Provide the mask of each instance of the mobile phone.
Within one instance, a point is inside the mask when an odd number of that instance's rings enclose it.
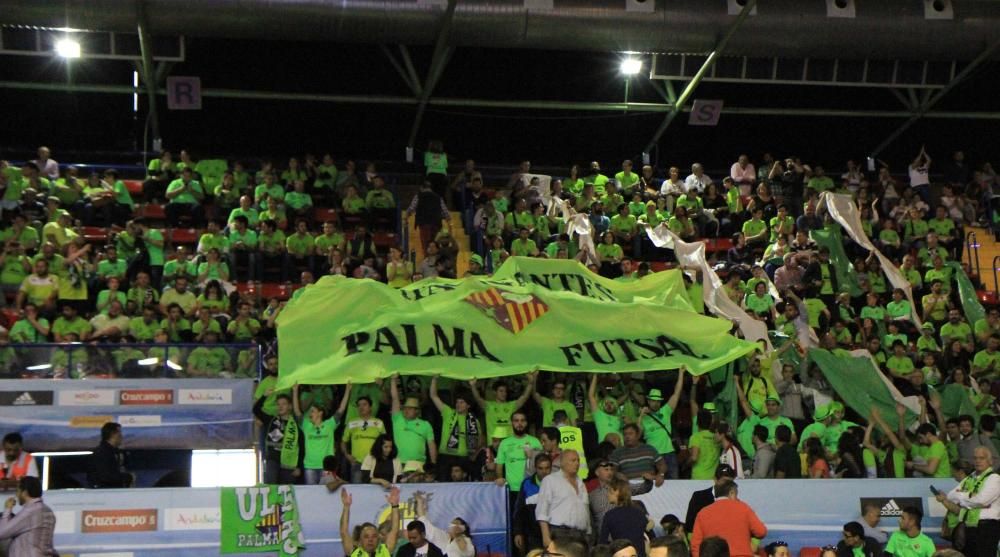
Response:
[[[936,486],[930,485],[929,488],[932,494],[936,496],[940,494],[942,492],[935,487]]]

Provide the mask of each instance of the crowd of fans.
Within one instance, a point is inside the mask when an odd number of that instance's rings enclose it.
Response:
[[[0,369],[7,376],[257,376],[257,349],[205,346],[226,342],[264,344],[262,373],[253,410],[263,429],[266,483],[368,483],[490,481],[509,487],[516,546],[523,551],[550,545],[560,529],[586,533],[599,543],[629,537],[638,555],[645,555],[646,514],[630,498],[672,479],[947,477],[980,479],[979,451],[995,460],[1000,310],[971,323],[957,294],[955,262],[961,262],[965,226],[991,224],[996,175],[987,163],[974,171],[957,151],[932,183],[931,158],[922,148],[899,180],[881,160],[877,171],[849,162],[833,175],[796,158],[776,159],[766,154],[756,166],[742,155],[718,184],[696,163],[685,179],[675,166],[663,177],[649,165],[634,173],[629,160],[611,177],[594,161],[586,174],[577,167],[544,187],[525,161],[506,183],[487,187],[473,160],[451,178],[445,152],[435,143],[425,155],[426,182],[404,210],[372,164],[359,174],[351,162],[341,171],[329,155],[252,170],[239,163],[218,170],[215,187],[184,150],[175,162],[168,151],[150,163],[142,194],[148,204],[166,200],[163,228],[144,216],[114,171],[80,177],[77,169],[59,166],[42,147],[35,161],[0,168],[4,251],[0,261],[0,284],[18,318],[1,336]],[[284,305],[277,298],[259,302],[236,285],[261,281],[287,282],[295,272],[304,288],[326,273],[377,279],[399,288],[423,277],[454,276],[459,247],[448,227],[450,210],[462,213],[474,243],[467,274],[488,274],[510,255],[579,260],[603,275],[632,281],[651,271],[648,261],[670,261],[673,254],[650,243],[644,230],[664,223],[683,240],[730,237],[733,246],[717,261],[726,295],[768,326],[777,349],[738,361],[724,382],[679,372],[605,375],[544,373],[467,383],[436,377],[413,376],[344,387],[311,384],[276,392],[275,318]],[[917,395],[921,410],[916,431],[892,427],[876,410],[860,415],[845,408],[819,368],[801,358],[803,332],[815,333],[824,349],[866,349],[903,395]],[[855,198],[865,231],[911,284],[915,308],[900,289],[891,289],[876,259],[859,245],[844,239],[859,293],[840,285],[830,249],[813,242],[813,233],[840,229],[817,201],[824,190]],[[590,260],[548,205],[555,197],[588,216],[595,231],[597,260]],[[423,256],[418,265],[397,245],[383,252],[371,231],[393,231],[406,215],[413,215]],[[971,414],[946,415],[939,391],[950,384],[964,389],[975,405]],[[739,419],[730,420],[717,409],[718,396],[734,383]],[[170,245],[174,229],[194,227],[201,232],[196,248]],[[967,498],[946,496],[952,527],[970,506]],[[107,245],[87,243],[84,226],[112,227]],[[699,531],[691,514],[671,527]],[[61,346],[37,352],[23,346],[53,341]],[[316,221],[316,208],[333,210],[335,217]],[[713,497],[735,499],[735,484]],[[199,343],[171,351],[156,344]],[[138,363],[160,355],[150,370]]]

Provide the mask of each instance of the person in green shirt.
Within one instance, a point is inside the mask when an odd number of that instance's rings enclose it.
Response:
[[[524,412],[517,411],[511,415],[509,432],[507,426],[498,426],[498,431],[493,434],[495,439],[499,433],[502,439],[496,453],[496,484],[501,486],[506,484],[511,493],[519,493],[525,476],[526,462],[535,451],[540,451],[544,448],[538,438],[527,433],[528,418]]]
[[[615,174],[614,177],[619,189],[625,194],[629,193],[638,183],[640,179],[639,175],[633,172],[632,173],[633,164],[631,160],[626,160],[621,163],[622,171]]]
[[[495,432],[499,427],[509,427],[511,423],[511,416],[524,405],[532,394],[537,376],[537,371],[528,375],[528,383],[521,396],[514,400],[508,400],[509,388],[507,383],[499,380],[493,384],[494,400],[487,400],[481,395],[477,386],[478,382],[474,379],[468,382],[472,396],[485,414],[485,431]]]
[[[549,427],[554,425],[553,416],[557,410],[562,410],[566,412],[569,425],[575,425],[579,420],[579,415],[574,402],[566,398],[566,381],[556,375],[551,385],[551,397],[542,396],[537,389],[532,389],[532,396],[536,402],[542,409],[542,427]]]
[[[713,414],[709,411],[703,409],[697,413],[696,420],[698,431],[692,434],[688,443],[689,456],[688,463],[691,467],[691,480],[705,480],[714,478],[721,454],[721,450],[716,440],[715,434],[712,430]]]
[[[328,190],[332,191],[336,184],[338,171],[333,158],[331,154],[328,153],[323,156],[322,161],[316,168],[316,178],[313,183],[313,187],[318,190]]]
[[[357,396],[353,405],[356,415],[347,419],[341,441],[341,450],[351,465],[351,483],[362,483],[362,464],[371,451],[380,435],[386,434],[384,422],[373,415],[373,399],[367,395]],[[345,394],[345,399],[349,398]]]
[[[196,249],[196,253],[205,254],[212,249],[217,249],[222,254],[227,254],[229,251],[229,239],[222,233],[220,222],[214,219],[208,221],[205,233],[201,235]]]
[[[156,308],[153,304],[143,305],[142,315],[131,319],[129,325],[129,333],[138,343],[151,343],[154,339],[156,331],[160,328],[159,323],[156,318],[157,314]]]
[[[912,360],[906,353],[906,347],[903,341],[899,340],[895,340],[892,345],[893,354],[885,361],[885,367],[893,377],[905,379],[914,371],[915,367]]]
[[[297,268],[313,269],[313,259],[315,240],[309,232],[307,220],[302,219],[296,220],[296,228],[294,233],[286,237],[285,243],[287,252],[289,256],[289,263]]]
[[[452,465],[457,464],[463,466],[468,457],[485,444],[485,435],[477,418],[470,412],[471,408],[463,393],[452,391],[454,407],[445,404],[438,395],[438,376],[434,375],[431,380],[429,393],[430,399],[441,414],[441,434],[438,451],[438,464],[437,473],[438,481],[448,481]]]
[[[238,215],[230,228],[228,237],[233,258],[234,268],[234,275],[236,280],[254,280],[257,275],[256,251],[258,244],[257,234],[249,228],[249,219],[244,215]]]
[[[358,217],[362,218],[367,216],[366,200],[360,196],[356,187],[352,185],[345,188],[345,195],[341,203],[341,208],[346,216]]]
[[[75,306],[71,304],[65,304],[62,308],[62,315],[56,319],[52,325],[52,333],[55,342],[59,343],[68,342],[66,337],[70,333],[75,333],[77,339],[84,341],[87,340],[92,330],[92,328],[88,321],[79,316]]]
[[[153,285],[159,288],[163,274],[165,260],[164,253],[164,247],[165,243],[162,231],[149,227],[148,223],[145,219],[140,217],[131,221],[136,235],[136,239],[141,238],[148,254],[151,276]]]
[[[777,312],[774,299],[768,291],[768,285],[764,282],[757,282],[752,293],[747,293],[742,302],[743,308],[751,311],[759,316],[765,317],[777,318]]]
[[[945,444],[939,439],[937,431],[934,425],[926,423],[918,427],[916,432],[918,444],[922,448],[920,452],[923,458],[919,461],[915,459],[908,459],[905,464],[906,469],[921,473],[924,477],[941,478],[952,478],[951,465],[949,461]],[[901,439],[905,445],[909,446],[909,440]]]
[[[592,185],[596,195],[603,196],[606,192],[605,187],[609,180],[608,176],[601,174],[601,170],[599,162],[593,160],[590,164],[590,174],[583,178],[584,185]]]
[[[938,551],[932,539],[921,531],[921,523],[923,516],[923,510],[913,506],[903,507],[899,522],[900,529],[892,533],[883,551],[887,555],[894,557],[931,557]]]
[[[231,210],[227,219],[227,224],[230,229],[235,225],[236,218],[243,215],[247,220],[248,227],[254,229],[258,226],[259,218],[259,213],[257,209],[252,206],[252,198],[247,195],[240,196],[239,206]]]
[[[171,227],[179,227],[182,216],[189,216],[193,227],[200,228],[204,220],[204,209],[201,203],[204,199],[204,192],[200,183],[193,179],[193,169],[185,168],[182,172],[181,177],[169,184],[166,191],[167,205],[165,209],[166,220]]]
[[[512,241],[511,246],[511,255],[515,256],[534,257],[538,255],[539,251],[534,239],[530,237],[532,231],[527,228],[523,227],[518,230],[518,238]]]
[[[190,321],[184,317],[183,311],[180,305],[176,303],[171,303],[166,311],[167,316],[160,321],[160,329],[164,330],[167,334],[170,342],[176,343],[189,341],[191,336],[191,328]]]
[[[261,281],[274,277],[264,272],[270,269],[278,269],[281,282],[287,281],[287,268],[285,264],[285,235],[283,231],[279,230],[276,221],[271,219],[261,220],[261,233],[257,239],[258,247],[257,276]]]
[[[794,235],[795,227],[795,219],[791,216],[787,214],[787,205],[782,204],[777,207],[776,216],[771,218],[769,225],[770,233],[770,243],[775,243],[780,235],[790,237]]]
[[[617,447],[621,446],[623,438],[622,428],[624,424],[619,409],[628,397],[628,392],[617,399],[607,394],[599,401],[597,395],[598,374],[593,374],[588,392],[588,399],[596,428],[599,442],[609,441]]]
[[[971,373],[977,380],[990,379],[995,379],[1000,368],[1000,335],[992,335],[987,341],[986,348],[976,353],[973,359],[971,367]]]
[[[104,282],[111,278],[115,278],[122,282],[126,279],[127,262],[117,257],[117,248],[113,245],[106,246],[103,258],[98,262],[97,269],[97,277],[98,281]]]
[[[230,356],[226,349],[217,345],[219,334],[210,330],[205,332],[202,337],[203,344],[192,350],[188,356],[185,372],[188,377],[202,377],[207,378],[232,377],[232,364]]]
[[[372,189],[368,191],[365,197],[365,204],[373,226],[383,226],[394,231],[396,224],[396,218],[398,213],[396,201],[392,193],[385,186],[385,180],[380,176],[375,176],[372,180]]]
[[[279,203],[284,202],[285,191],[281,184],[277,183],[274,174],[269,172],[264,175],[263,179],[263,183],[259,183],[256,187],[254,193],[254,204],[261,208],[267,207],[267,199],[273,198]],[[241,209],[245,205],[241,197]]]
[[[40,236],[37,229],[28,225],[26,218],[21,212],[15,212],[11,226],[0,231],[0,240],[8,245],[19,245],[25,250],[31,252],[39,246]]]
[[[228,323],[227,332],[234,341],[239,342],[246,342],[252,340],[256,334],[260,331],[261,325],[259,321],[251,316],[252,305],[248,302],[244,301],[239,304],[237,317]]]
[[[767,223],[763,221],[763,209],[756,206],[752,212],[752,218],[743,223],[742,230],[747,246],[752,249],[765,247],[767,243],[768,233],[768,227]]]
[[[432,426],[426,421],[418,417],[420,406],[419,400],[414,397],[408,397],[401,405],[399,393],[399,374],[394,374],[390,382],[390,393],[392,401],[391,413],[393,429],[393,437],[398,450],[398,457],[404,464],[415,461],[422,464],[429,462],[434,467],[438,461],[438,453]]]
[[[947,346],[956,341],[961,342],[965,350],[972,352],[974,348],[973,334],[972,329],[964,319],[961,310],[953,308],[948,311],[948,322],[941,326],[939,334],[943,346]]]
[[[334,454],[336,446],[335,433],[344,414],[350,395],[351,385],[349,381],[345,387],[345,392],[338,407],[329,418],[326,417],[327,409],[321,405],[313,404],[309,405],[304,415],[300,400],[298,384],[294,386],[292,398],[294,415],[301,421],[301,430],[304,443],[304,451],[303,464],[305,485],[315,485],[323,483],[323,462],[326,457]]]
[[[23,307],[24,316],[13,324],[10,330],[9,337],[11,342],[25,344],[46,342],[50,331],[50,325],[48,320],[38,314],[38,308],[34,303],[28,302]]]
[[[664,403],[663,395],[659,389],[650,389],[645,398],[646,405],[641,409],[637,424],[647,443],[655,449],[659,455],[663,458],[667,468],[667,477],[671,479],[679,478],[679,465],[672,438],[673,429],[672,416],[678,405],[684,384],[685,368],[680,367],[674,390],[669,399]]]

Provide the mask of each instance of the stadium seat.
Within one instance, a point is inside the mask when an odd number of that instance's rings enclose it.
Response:
[[[728,238],[710,238],[705,240],[706,248],[706,253],[725,252],[729,250],[733,245],[732,240]]]
[[[978,290],[977,293],[977,297],[980,302],[984,305],[989,306],[997,306],[1000,302],[1000,293],[994,291]]]
[[[143,192],[143,182],[140,180],[123,180],[124,183],[130,194],[135,195],[141,195]]]
[[[82,228],[82,235],[88,243],[103,243],[107,241],[109,237],[109,230],[104,228],[98,227],[87,226]]]
[[[802,547],[799,553],[799,557],[819,557],[821,554],[821,548],[817,547]]]
[[[398,244],[396,233],[380,232],[373,233],[373,242],[377,248],[388,248]]]
[[[193,244],[197,243],[199,237],[198,230],[191,228],[175,228],[170,231],[170,241],[174,244]]]
[[[9,330],[18,319],[19,317],[18,311],[16,309],[8,307],[3,309],[0,313],[0,318],[3,322],[3,326]]]
[[[252,295],[257,293],[256,288],[254,282],[236,282],[235,285],[238,292],[242,295]]]
[[[165,214],[164,205],[154,204],[146,204],[137,211],[137,216],[144,217],[144,218],[161,220],[165,219]]]
[[[280,300],[285,300],[289,298],[291,294],[291,289],[285,284],[268,282],[262,284],[259,294],[263,300],[268,300],[272,298],[276,298]]]
[[[337,212],[332,208],[316,207],[313,212],[313,220],[318,223],[330,221],[337,222]]]

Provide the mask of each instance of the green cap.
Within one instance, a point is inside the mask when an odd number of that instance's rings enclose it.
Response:
[[[717,411],[716,403],[712,402],[707,402],[702,405],[703,409],[713,413]]]
[[[814,411],[813,417],[814,421],[822,421],[829,417],[831,413],[830,404],[825,405],[817,406]]]
[[[469,258],[470,263],[476,263],[483,267],[484,263],[483,259],[480,255],[476,254],[471,254]]]

